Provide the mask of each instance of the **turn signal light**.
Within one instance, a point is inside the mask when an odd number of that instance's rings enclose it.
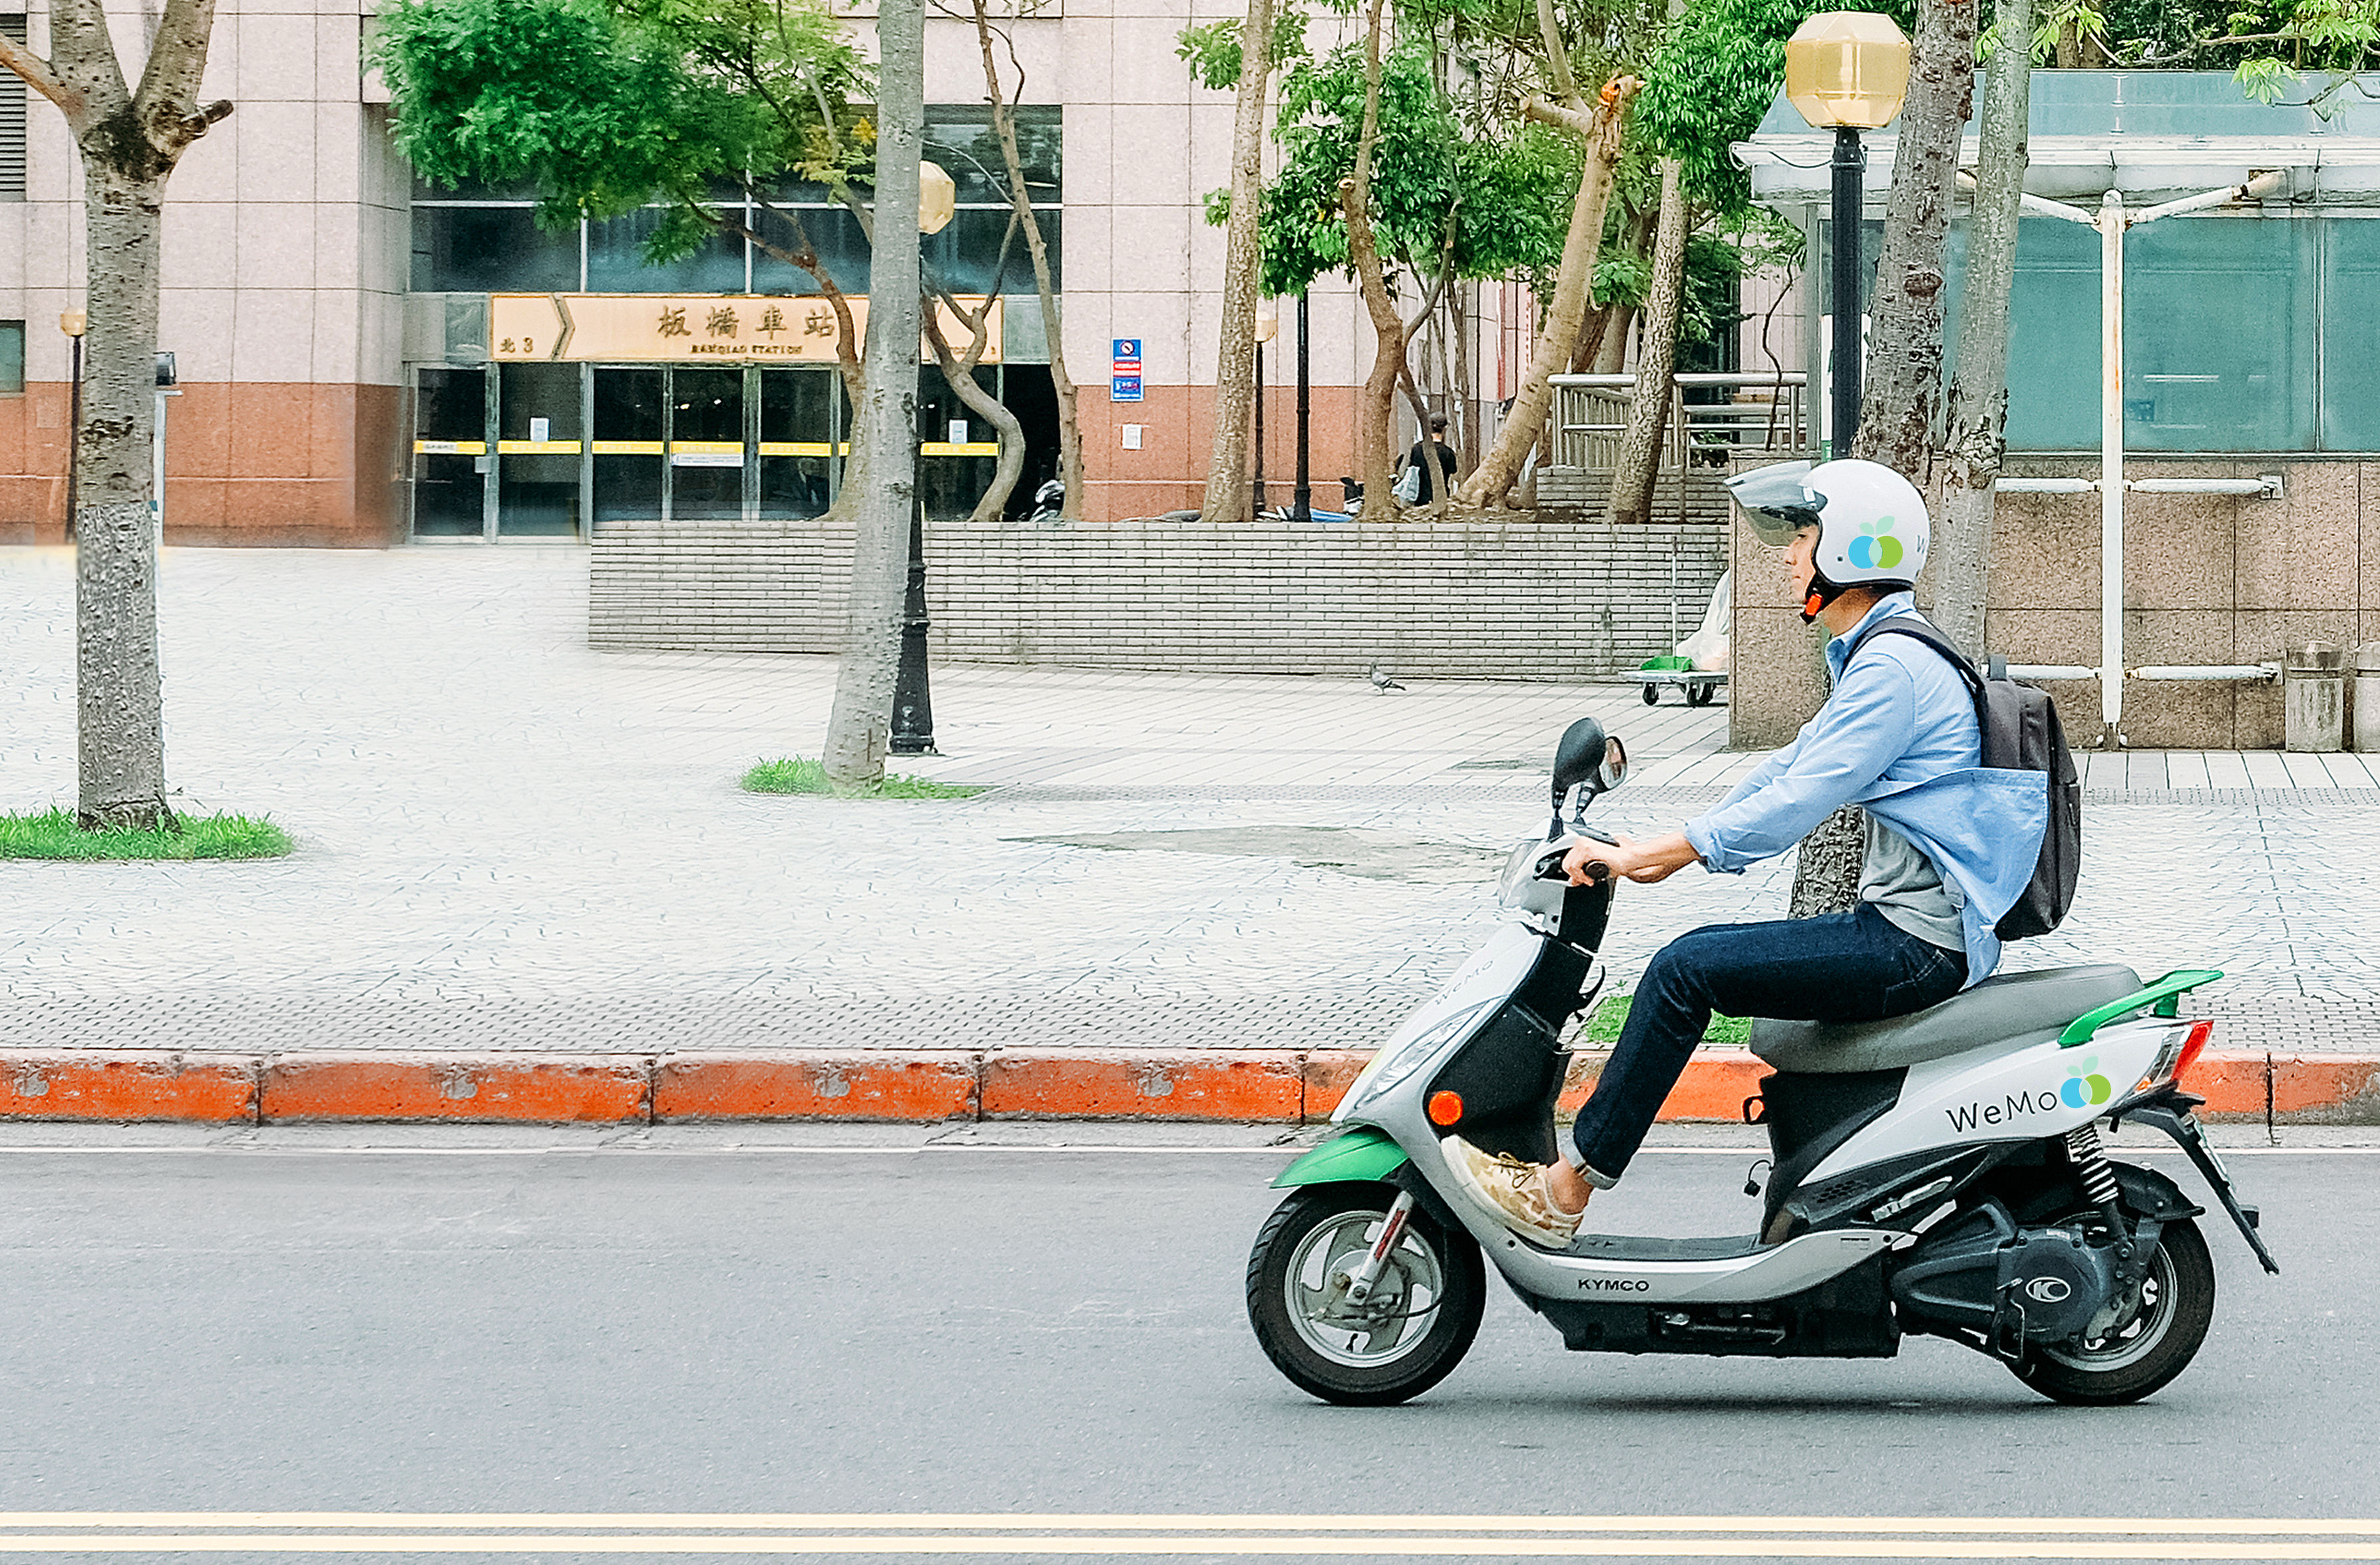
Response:
[[[1427,1115],[1433,1124],[1442,1127],[1451,1127],[1460,1121],[1463,1112],[1463,1105],[1459,1094],[1445,1089],[1433,1094],[1427,1101]]]
[[[2173,1079],[2178,1082],[2186,1074],[2196,1062],[2210,1039],[2215,1024],[2212,1020],[2200,1020],[2193,1024],[2174,1068]]]

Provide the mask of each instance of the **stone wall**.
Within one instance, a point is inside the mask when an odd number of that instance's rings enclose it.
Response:
[[[1533,520],[1499,523],[1200,524],[1133,522],[1056,528],[942,523],[928,530],[933,654],[962,661],[1208,672],[1354,674],[1374,661],[1415,676],[1561,680],[1629,669],[1671,647],[1673,581],[1678,632],[1695,629],[1723,564],[1724,529],[1717,524],[1657,524],[1619,534],[1600,524]],[[851,531],[815,521],[761,523],[601,523],[593,537],[589,640],[598,649],[831,653],[838,647],[850,568]]]
[[[2252,459],[2132,461],[2130,477],[2248,477],[2280,472],[2283,498],[2127,494],[2125,659],[2128,666],[2277,661],[2286,646],[2318,639],[2350,645],[2380,638],[2380,464],[2341,460]],[[2001,495],[1997,510],[1986,622],[1986,646],[2012,661],[2094,666],[2099,661],[2100,526],[2098,495]],[[1779,558],[1738,522],[1730,528],[1736,576],[1730,705],[1731,742],[1741,749],[1782,744],[1825,696],[1815,631],[1802,626]],[[2131,681],[2125,695],[2124,734],[2136,748],[2278,748],[2282,742],[2281,690],[2271,684],[2182,685]],[[2100,696],[2095,681],[2049,685],[2073,741],[2087,744],[2099,730]],[[2095,476],[2095,462],[2034,460],[2010,465],[2024,476]]]

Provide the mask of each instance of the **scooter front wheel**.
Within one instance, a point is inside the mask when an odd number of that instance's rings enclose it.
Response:
[[[1245,1280],[1251,1326],[1269,1358],[1294,1385],[1325,1401],[1354,1406],[1402,1402],[1434,1386],[1455,1367],[1474,1341],[1484,1312],[1485,1273],[1477,1245],[1466,1233],[1450,1233],[1420,1209],[1413,1211],[1365,1300],[1351,1303],[1349,1280],[1377,1242],[1399,1192],[1382,1183],[1314,1185],[1296,1191],[1271,1215],[1255,1242]]]

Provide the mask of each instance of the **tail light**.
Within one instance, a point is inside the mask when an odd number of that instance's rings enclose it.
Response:
[[[2210,1039],[2215,1024],[2212,1020],[2198,1020],[2193,1023],[2173,1069],[2171,1079],[2179,1082],[2190,1070],[2203,1052]]]

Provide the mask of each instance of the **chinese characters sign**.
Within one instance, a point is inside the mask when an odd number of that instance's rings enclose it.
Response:
[[[839,328],[834,309],[824,298],[775,296],[559,294],[494,295],[490,297],[491,357],[504,361],[696,361],[713,359],[832,363],[836,358]],[[987,346],[981,363],[1001,363],[1002,308],[993,300],[986,321]],[[941,321],[945,340],[963,352],[973,333],[946,307]],[[866,298],[849,298],[853,330],[864,335],[868,307]],[[983,307],[981,298],[962,300],[970,310]]]

